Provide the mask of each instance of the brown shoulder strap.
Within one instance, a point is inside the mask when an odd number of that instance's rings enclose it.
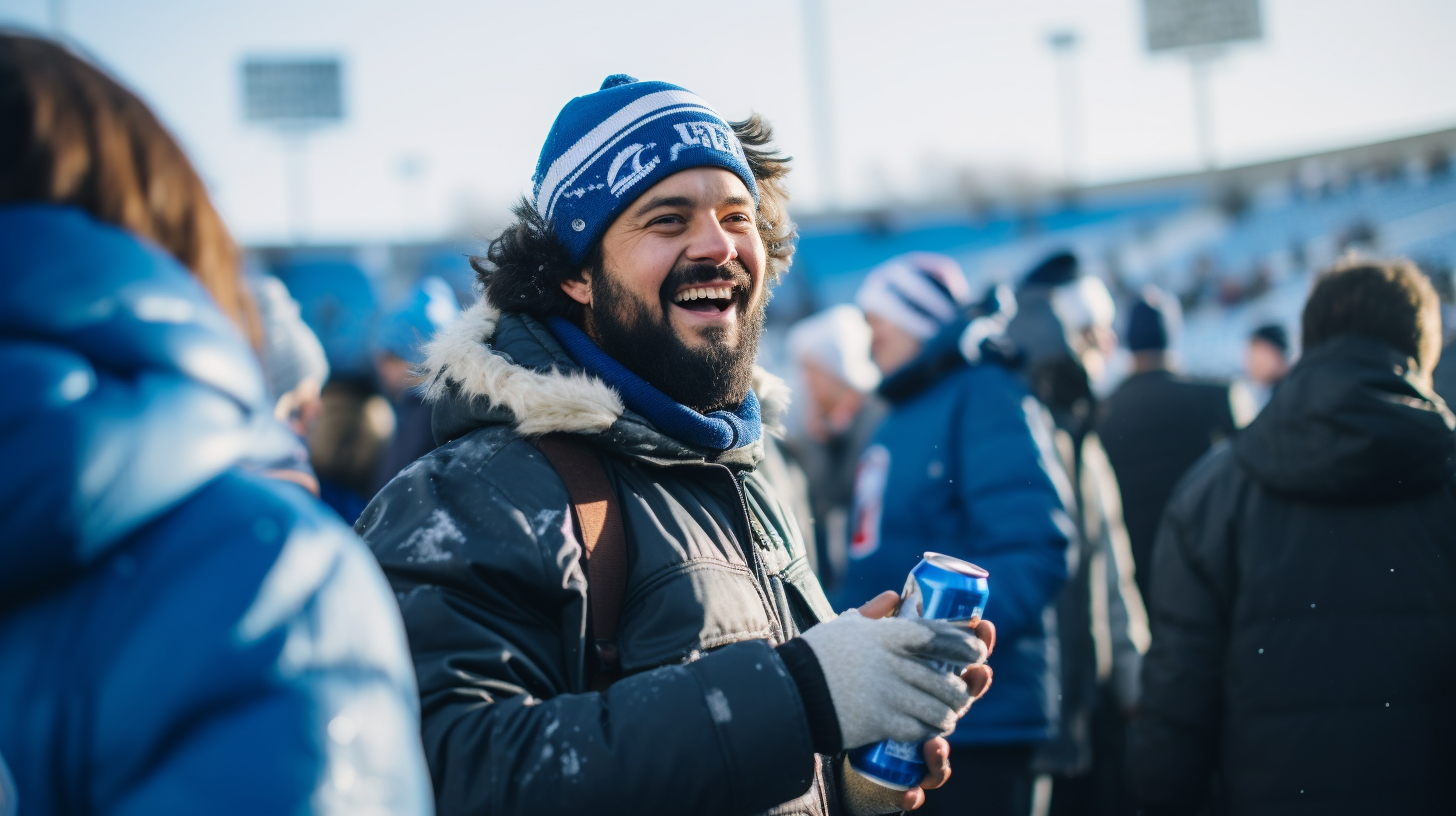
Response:
[[[581,538],[588,583],[588,597],[591,609],[593,634],[603,669],[594,682],[594,687],[603,688],[618,676],[619,664],[616,640],[617,625],[626,588],[627,570],[626,539],[618,501],[604,467],[596,452],[579,437],[567,434],[550,434],[534,440],[534,444],[548,459],[567,488]]]

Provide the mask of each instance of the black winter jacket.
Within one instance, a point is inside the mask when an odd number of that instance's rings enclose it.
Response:
[[[1408,375],[1410,361],[1383,343],[1342,335],[1309,351],[1254,423],[1196,465],[1174,495],[1156,541],[1151,607],[1153,644],[1144,664],[1142,707],[1131,738],[1129,762],[1135,791],[1153,812],[1269,814],[1449,813],[1456,795],[1456,511],[1456,438],[1446,405]]]
[[[1159,521],[1178,481],[1214,444],[1230,436],[1252,418],[1252,396],[1226,383],[1197,381],[1163,369],[1133,374],[1101,405],[1098,432],[1120,486],[1124,519],[1131,545],[1139,591],[1145,595],[1150,591],[1151,556]]]
[[[356,527],[377,555],[399,597],[421,690],[424,743],[441,815],[609,813],[748,814],[788,803],[779,813],[824,813],[829,807],[802,697],[774,646],[833,613],[808,566],[798,528],[756,473],[760,444],[712,457],[665,436],[623,406],[616,392],[581,370],[540,322],[518,314],[501,314],[482,301],[436,340],[427,362],[438,449],[407,468],[372,501]],[[565,487],[549,463],[525,438],[549,432],[582,433],[598,449],[621,506],[628,543],[629,577],[618,629],[621,663],[628,675],[600,694],[589,689],[596,658],[588,643],[586,588]],[[783,386],[761,378],[756,388],[769,425],[784,404]]]

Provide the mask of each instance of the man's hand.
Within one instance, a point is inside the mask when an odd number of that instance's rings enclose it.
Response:
[[[902,810],[909,811],[921,807],[925,800],[925,790],[935,789],[945,784],[950,777],[952,771],[949,760],[950,746],[945,737],[934,737],[923,744],[923,753],[929,772],[920,785],[903,792],[900,804]],[[981,663],[969,666],[961,675],[974,699],[979,699],[991,685],[993,672],[989,666]],[[859,608],[860,614],[867,618],[880,618],[893,612],[899,603],[899,596],[892,591],[886,591]],[[983,620],[976,626],[975,633],[986,645],[987,656],[994,648],[996,636],[994,624]]]
[[[965,680],[973,701],[979,699],[991,685],[993,672],[990,667],[981,662],[970,666],[960,675]],[[875,619],[882,618],[894,612],[899,605],[900,597],[896,592],[887,590],[857,609],[863,617]],[[990,621],[981,620],[974,629],[976,635],[985,645],[985,652],[988,657],[994,649],[996,638],[996,628]]]

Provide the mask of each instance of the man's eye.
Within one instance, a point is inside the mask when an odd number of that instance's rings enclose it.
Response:
[[[649,224],[650,226],[663,225],[676,225],[684,222],[680,215],[664,215],[654,219]]]

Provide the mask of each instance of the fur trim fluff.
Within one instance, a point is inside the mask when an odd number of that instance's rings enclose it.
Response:
[[[591,433],[606,431],[626,410],[618,392],[596,377],[579,371],[569,374],[536,371],[515,364],[490,351],[485,344],[493,337],[501,311],[483,298],[424,346],[426,358],[419,371],[424,381],[424,398],[431,403],[444,397],[453,383],[465,397],[482,398],[511,412],[517,432],[530,437],[554,432]],[[791,391],[781,379],[756,367],[752,385],[760,401],[764,431],[782,438]]]
[[[512,363],[489,350],[485,345],[494,335],[500,311],[483,298],[425,346],[426,359],[421,371],[427,382],[424,392],[425,399],[433,403],[445,395],[451,382],[466,396],[483,398],[511,412],[516,430],[529,437],[555,432],[594,433],[606,430],[624,413],[624,406],[617,392],[598,379],[583,373],[538,372]]]
[[[761,410],[761,422],[766,433],[780,439],[786,435],[785,421],[791,401],[792,390],[782,379],[756,366],[754,373],[752,387],[760,402]]]

